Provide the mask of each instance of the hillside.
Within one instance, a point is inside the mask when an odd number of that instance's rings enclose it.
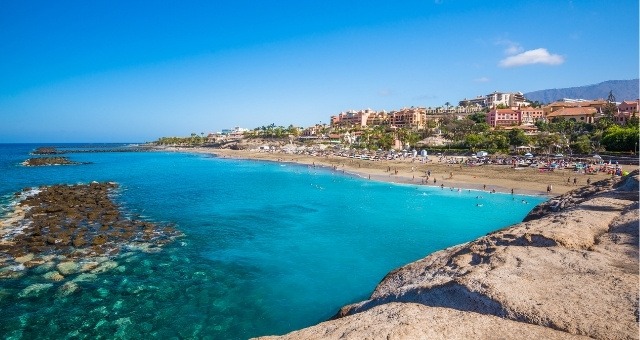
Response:
[[[639,79],[632,79],[630,80],[614,80],[606,81],[596,84],[578,87],[542,90],[525,93],[525,97],[532,101],[538,101],[542,103],[550,103],[563,98],[582,99],[606,99],[612,90],[617,101],[638,99],[639,95]]]

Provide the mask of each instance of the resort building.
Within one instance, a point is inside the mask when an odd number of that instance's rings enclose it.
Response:
[[[544,112],[542,108],[525,107],[518,110],[520,117],[520,124],[525,125],[532,125],[539,121],[544,121],[545,115],[544,117]]]
[[[462,107],[476,107],[483,108],[487,107],[487,96],[477,96],[476,98],[472,99],[466,99],[466,98],[461,101],[459,101],[459,106]]]
[[[423,108],[416,108],[413,107],[409,108],[404,108],[398,111],[394,111],[390,112],[391,118],[390,122],[392,126],[402,128],[417,128],[419,129],[424,127],[426,116],[426,110]]]
[[[389,115],[385,110],[378,112],[373,112],[368,115],[366,122],[366,126],[372,126],[389,125],[390,123],[390,117]]]
[[[614,121],[618,124],[622,125],[626,124],[630,117],[638,117],[638,111],[640,100],[636,99],[635,101],[624,101],[618,105],[618,113],[614,117]]]
[[[600,100],[566,99],[566,98],[561,101],[557,101],[550,104],[544,107],[545,116],[547,116],[552,112],[567,108],[573,108],[588,107],[596,109],[597,113],[602,113],[603,107],[608,103],[606,100],[598,99]]]
[[[494,108],[500,105],[511,108],[519,108],[523,106],[529,106],[531,103],[527,102],[522,92],[509,93],[503,92],[495,92],[487,95],[487,107]]]
[[[478,96],[472,99],[466,99],[466,98],[459,102],[459,106],[464,107],[494,108],[501,106],[508,108],[516,109],[531,105],[529,103],[521,92],[498,92],[496,91],[484,96]]]
[[[551,112],[546,116],[549,121],[553,121],[555,119],[564,119],[578,122],[593,123],[597,120],[597,114],[600,112],[594,107],[567,107]]]
[[[626,100],[622,102],[618,105],[618,111],[620,112],[633,113],[638,113],[638,110],[640,99],[636,99],[635,101],[626,101]]]
[[[369,109],[361,110],[358,111],[352,110],[345,112],[343,112],[336,116],[331,116],[331,126],[358,126],[362,127],[367,126],[367,122],[369,115],[373,114],[377,114],[377,112],[373,110]]]
[[[486,123],[492,127],[503,126],[509,126],[520,125],[519,113],[517,111],[510,109],[493,109],[487,113],[486,118]]]

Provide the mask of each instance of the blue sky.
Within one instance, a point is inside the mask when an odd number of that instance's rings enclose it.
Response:
[[[603,81],[637,78],[639,73],[638,0],[586,0],[490,1],[434,0],[412,1],[268,1],[0,1],[0,142],[144,142],[167,136],[216,131],[235,126],[250,128],[268,124],[305,126],[328,121],[330,116],[351,109],[391,110],[412,106],[438,106],[495,91],[528,91],[595,84]]]

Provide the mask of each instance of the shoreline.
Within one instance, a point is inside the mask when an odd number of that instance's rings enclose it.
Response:
[[[499,165],[465,166],[443,163],[435,160],[425,163],[409,159],[397,160],[379,160],[375,161],[354,159],[335,156],[316,156],[246,150],[235,150],[225,149],[165,147],[156,149],[160,151],[215,155],[222,158],[287,163],[313,167],[321,167],[364,179],[399,184],[406,184],[447,189],[474,190],[488,192],[512,193],[522,195],[553,197],[587,185],[587,177],[593,182],[612,177],[603,173],[591,174],[577,173],[569,169],[541,173],[537,168],[514,168],[508,165]],[[551,193],[546,192],[547,185],[553,185]],[[431,175],[427,182],[427,170]],[[577,180],[577,185],[573,185],[573,179]]]

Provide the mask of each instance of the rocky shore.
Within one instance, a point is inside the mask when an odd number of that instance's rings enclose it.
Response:
[[[92,183],[84,185],[59,185],[29,188],[15,194],[16,202],[13,206],[13,211],[4,219],[0,221],[0,279],[18,278],[31,273],[45,273],[45,278],[55,281],[62,281],[66,276],[87,272],[95,274],[114,268],[118,265],[113,260],[115,256],[123,252],[134,251],[154,251],[182,234],[170,226],[159,226],[149,222],[132,219],[124,215],[109,196],[117,189],[117,183]]]
[[[279,337],[266,337],[262,339],[376,339],[380,338],[403,339],[450,339],[454,338],[499,339],[562,339],[585,338],[608,339],[637,339],[639,334],[638,187],[638,170],[619,181],[605,180],[567,193],[539,206],[521,223],[490,234],[477,240],[440,251],[391,272],[382,280],[368,300],[343,307],[332,320]]]

